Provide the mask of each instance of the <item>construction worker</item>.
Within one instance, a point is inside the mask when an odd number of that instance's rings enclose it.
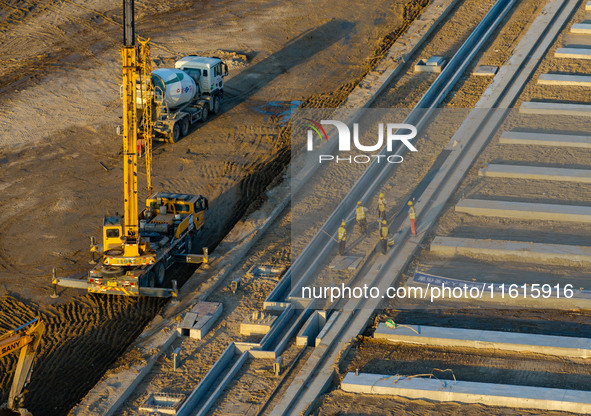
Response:
[[[343,220],[338,230],[338,250],[340,255],[344,255],[346,246],[346,222]]]
[[[389,235],[389,231],[386,220],[383,220],[380,229],[380,246],[383,254],[386,254],[388,243]]]
[[[362,234],[367,235],[367,228],[368,230],[366,217],[367,209],[363,206],[361,201],[358,201],[356,211],[356,219],[358,225],[359,225]]]
[[[381,221],[386,219],[386,204],[385,197],[383,193],[380,193],[379,195],[377,209],[378,213],[378,217]]]
[[[409,216],[411,227],[411,229],[412,235],[416,235],[416,212],[412,201],[408,201],[409,211]]]

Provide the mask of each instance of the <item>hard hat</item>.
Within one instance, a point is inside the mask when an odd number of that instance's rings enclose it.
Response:
[[[384,198],[384,194],[382,193],[380,193],[379,196],[380,198]]]
[[[408,206],[412,206],[413,204],[413,202],[412,201],[408,201]]]
[[[345,224],[347,223],[343,220],[341,224],[343,226],[347,225]]]
[[[360,202],[359,200],[357,203],[358,206],[361,206],[362,204],[361,200]]]
[[[382,222],[383,225],[386,225],[387,223],[386,219],[385,221],[384,219]]]

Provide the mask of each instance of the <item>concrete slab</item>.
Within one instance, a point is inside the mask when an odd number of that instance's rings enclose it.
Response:
[[[329,265],[329,269],[340,270],[351,269],[353,266],[353,270],[357,267],[363,258],[363,256],[336,256]]]
[[[591,34],[591,24],[589,23],[574,23],[571,27],[570,33],[580,34]]]
[[[586,75],[566,74],[541,74],[538,79],[537,83],[541,85],[551,85],[570,86],[574,86],[591,87],[591,76]]]
[[[459,201],[455,208],[456,212],[466,213],[475,216],[487,216],[531,220],[541,220],[591,223],[591,207],[583,206],[551,204],[519,202],[502,201],[469,199],[464,199]]]
[[[175,415],[187,396],[180,394],[156,393],[151,393],[147,399],[142,404],[139,408],[139,412],[150,412],[160,414],[168,414]]]
[[[566,48],[558,48],[555,52],[555,57],[558,58],[584,59],[591,59],[591,48],[564,47]]]
[[[440,73],[445,65],[446,62],[444,58],[440,56],[431,56],[428,60],[423,59],[419,60],[417,64],[413,67],[415,72],[421,72]]]
[[[472,75],[479,76],[493,76],[497,73],[499,68],[498,66],[486,65],[479,65],[472,73]]]
[[[591,148],[591,136],[579,135],[575,135],[555,134],[539,132],[524,132],[504,131],[500,137],[499,142],[502,144],[517,144],[543,146],[569,147],[584,148]]]
[[[570,263],[591,263],[591,247],[585,246],[564,245],[514,241],[466,238],[446,237],[436,236],[430,246],[430,251],[436,254],[445,256],[462,255],[479,255],[502,258],[507,256],[516,257],[525,261],[544,262],[549,262],[562,261]]]
[[[348,372],[341,384],[341,389],[347,392],[367,394],[396,395],[414,399],[421,399],[441,401],[454,401],[464,403],[477,403],[486,405],[547,410],[567,411],[584,414],[591,412],[591,392],[585,391],[557,389],[536,387],[474,382],[440,380],[424,378],[361,373],[357,375]]]
[[[563,357],[586,358],[591,357],[591,338],[580,338],[508,332],[493,331],[438,327],[419,325],[408,325],[391,328],[380,322],[374,333],[374,338],[405,343],[422,344],[431,346],[452,347],[461,347],[483,349],[491,349],[516,352],[530,352]]]
[[[552,115],[575,116],[591,117],[591,105],[585,104],[558,103],[546,102],[523,102],[520,107],[519,112],[525,114],[535,114]]]
[[[479,170],[479,176],[527,179],[546,180],[586,183],[591,183],[591,170],[581,169],[556,168],[552,167],[534,166],[511,165],[489,164]]]

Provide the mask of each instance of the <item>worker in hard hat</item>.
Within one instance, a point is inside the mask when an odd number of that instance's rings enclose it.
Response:
[[[379,195],[377,208],[379,221],[380,220],[385,220],[386,218],[386,205],[385,196],[382,192]]]
[[[343,220],[338,230],[338,251],[340,255],[344,255],[345,254],[346,242],[346,222]]]
[[[386,254],[388,243],[389,235],[389,231],[386,220],[382,220],[382,222],[380,228],[380,244],[381,250],[383,254]]]
[[[409,220],[410,218],[411,231],[412,235],[416,235],[417,234],[416,229],[416,212],[412,201],[408,201],[409,211]]]
[[[363,206],[361,201],[357,201],[356,216],[356,221],[360,228],[362,234],[367,235],[367,229],[368,231],[366,215],[367,213],[367,209]]]

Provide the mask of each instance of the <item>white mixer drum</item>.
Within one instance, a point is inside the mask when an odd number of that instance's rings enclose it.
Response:
[[[190,76],[181,70],[175,69],[162,68],[152,71],[151,76],[153,89],[163,95],[164,101],[170,109],[179,107],[193,99],[196,93],[197,89],[195,82]]]

